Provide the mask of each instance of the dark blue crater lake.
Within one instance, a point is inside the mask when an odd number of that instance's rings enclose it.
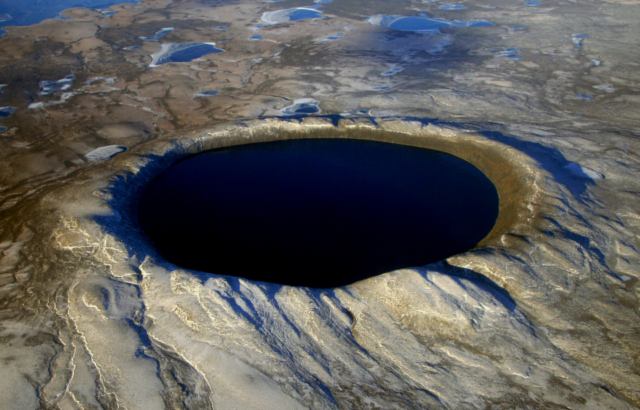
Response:
[[[499,201],[496,188],[482,172],[467,162],[449,154],[416,147],[355,139],[299,139],[244,145],[210,151],[186,158],[172,165],[143,191],[138,207],[139,223],[160,253],[169,261],[183,268],[287,285],[326,288],[342,286],[392,270],[425,265],[471,249],[490,232],[497,218]]]

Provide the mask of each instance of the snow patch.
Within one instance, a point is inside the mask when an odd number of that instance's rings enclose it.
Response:
[[[575,175],[579,177],[592,179],[595,180],[601,180],[605,178],[604,175],[592,169],[582,166],[577,163],[571,163],[564,167]]]
[[[93,161],[101,160],[105,160],[110,158],[118,154],[127,150],[127,147],[116,145],[111,145],[107,146],[100,147],[84,155],[86,158]]]

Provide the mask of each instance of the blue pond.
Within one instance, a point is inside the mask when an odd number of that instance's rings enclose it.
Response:
[[[144,189],[138,205],[138,220],[144,231],[160,253],[169,261],[184,268],[274,283],[321,288],[342,286],[395,269],[422,266],[465,251],[475,246],[492,228],[498,216],[498,194],[491,182],[474,166],[456,157],[436,151],[394,144],[351,139],[304,139],[252,144],[205,152],[175,163]]]
[[[590,35],[582,33],[578,34],[572,34],[572,39],[573,43],[578,47],[576,48],[581,48],[582,46],[582,42],[583,40],[591,37]]]
[[[425,14],[421,17],[409,17],[398,15],[376,15],[368,18],[369,24],[390,28],[395,30],[404,31],[424,33],[440,33],[440,28],[453,27],[466,27],[493,26],[493,23],[485,20],[459,21],[451,21],[443,19],[428,18]]]
[[[401,67],[397,67],[392,69],[391,69],[381,73],[381,76],[391,76],[403,71],[405,70]]]
[[[289,106],[282,109],[281,112],[283,115],[290,116],[306,115],[311,114],[316,114],[322,112],[318,106],[319,102],[316,100],[309,98],[304,99],[295,100],[293,104]]]
[[[7,117],[14,113],[16,110],[16,108],[8,106],[4,107],[0,107],[0,119]],[[3,126],[0,125],[0,133],[7,131],[7,127]]]
[[[219,95],[218,94],[221,92],[217,90],[204,90],[206,91],[201,91],[196,93],[194,97],[195,98],[207,97]]]
[[[330,36],[321,38],[315,41],[320,42],[336,41],[341,39],[345,35],[342,33],[337,33],[337,34]]]
[[[8,106],[6,107],[0,107],[0,119],[3,118],[7,117],[12,114],[16,111],[16,108]]]
[[[520,50],[520,48],[514,47],[507,47],[505,48],[501,48],[504,50],[492,56],[499,58],[502,57],[513,59],[516,60],[524,59],[522,58],[524,57],[515,53]],[[492,51],[496,51],[491,49],[490,49]]]
[[[322,13],[317,10],[309,8],[293,8],[291,9],[287,9],[269,12],[267,12],[262,15],[261,20],[264,25],[268,25],[311,19],[322,18]]]
[[[206,43],[195,42],[191,43],[163,43],[160,50],[152,55],[152,60],[150,67],[156,67],[162,64],[174,62],[189,62],[208,54],[223,52],[224,50],[216,48],[214,43]]]
[[[464,6],[460,5],[443,5],[439,7],[439,9],[446,10],[463,10],[468,9]]]
[[[62,79],[55,81],[43,81],[39,82],[42,91],[38,94],[43,95],[48,95],[53,93],[65,91],[71,88],[75,79],[75,75],[68,75]]]
[[[69,8],[80,7],[95,9],[104,9],[118,4],[129,3],[135,4],[139,2],[135,0],[49,0],[45,1],[39,0],[0,0],[0,15],[7,14],[12,17],[0,24],[5,27],[10,26],[26,26],[40,23],[46,19],[58,17],[60,13]]]

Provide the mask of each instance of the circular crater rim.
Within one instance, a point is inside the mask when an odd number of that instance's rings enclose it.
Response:
[[[472,248],[467,251],[446,258],[455,257],[478,251],[509,247],[508,237],[521,237],[529,229],[536,210],[534,205],[536,192],[531,182],[531,169],[528,157],[515,149],[472,133],[463,132],[457,133],[435,127],[416,127],[411,121],[395,121],[389,124],[366,125],[356,124],[335,126],[331,124],[293,124],[287,121],[260,121],[255,124],[230,127],[219,131],[214,130],[193,132],[178,140],[158,142],[152,151],[126,160],[129,170],[127,180],[128,188],[126,194],[112,201],[112,207],[117,207],[131,229],[128,235],[116,235],[131,247],[135,253],[147,253],[155,262],[194,272],[199,272],[175,264],[163,258],[141,228],[137,220],[136,209],[140,196],[147,185],[173,164],[188,157],[208,151],[253,143],[297,139],[341,138],[366,140],[418,147],[449,154],[471,164],[485,175],[497,189],[499,200],[498,218],[490,232]],[[207,275],[238,277],[242,276],[202,272]],[[292,286],[285,284],[248,279],[257,282],[270,283],[281,286]],[[410,125],[404,130],[402,125]]]

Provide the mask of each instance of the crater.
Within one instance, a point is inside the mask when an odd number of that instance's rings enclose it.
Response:
[[[423,266],[472,249],[495,228],[501,206],[497,189],[488,177],[471,163],[449,153],[423,147],[359,138],[309,138],[312,134],[304,138],[246,143],[212,149],[182,159],[168,167],[144,188],[137,204],[138,220],[144,232],[165,259],[182,268],[286,285],[325,288],[338,287],[397,269]]]

